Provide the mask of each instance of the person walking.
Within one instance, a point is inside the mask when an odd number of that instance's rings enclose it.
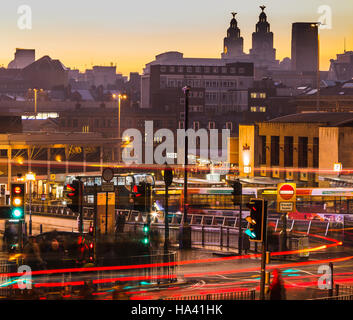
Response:
[[[40,248],[34,236],[30,236],[28,240],[28,241],[24,247],[23,251],[24,257],[24,263],[25,265],[29,265],[33,271],[42,269],[45,267],[45,263],[42,258],[41,255]]]
[[[273,272],[273,278],[269,288],[270,292],[270,300],[284,300],[286,299],[286,295],[284,285],[279,269],[274,269]]]

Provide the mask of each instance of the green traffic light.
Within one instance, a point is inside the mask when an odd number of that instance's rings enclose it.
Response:
[[[146,236],[143,240],[144,245],[145,244],[148,244],[149,242],[149,240]]]
[[[147,233],[149,231],[149,227],[148,226],[144,226],[143,228],[143,232]]]
[[[12,211],[12,215],[13,217],[18,219],[22,217],[23,213],[21,210],[22,209],[17,209],[19,208],[15,209]]]

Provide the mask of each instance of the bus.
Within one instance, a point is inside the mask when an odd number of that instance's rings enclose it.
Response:
[[[153,174],[145,173],[127,173],[125,174],[115,174],[111,182],[114,184],[114,188],[116,203],[116,208],[123,209],[128,209],[132,210],[135,209],[137,202],[143,201],[143,196],[137,200],[135,200],[136,196],[140,190],[139,186],[149,184],[153,189],[155,185],[155,179]],[[69,185],[72,181],[79,178],[84,183],[84,190],[83,201],[85,207],[94,207],[95,185],[98,192],[102,192],[102,182],[104,182],[101,176],[95,175],[86,175],[84,176],[67,176],[65,182],[65,190],[68,183]]]

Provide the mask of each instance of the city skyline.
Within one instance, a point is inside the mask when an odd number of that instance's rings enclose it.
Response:
[[[16,48],[36,48],[36,59],[48,55],[54,59],[59,59],[66,67],[77,68],[83,71],[95,65],[117,65],[117,71],[126,75],[130,72],[142,72],[145,64],[153,60],[157,54],[168,51],[178,51],[184,53],[184,57],[219,58],[222,51],[222,43],[233,11],[237,12],[238,25],[244,38],[244,50],[247,54],[251,46],[251,35],[254,30],[260,11],[259,5],[267,5],[266,11],[274,36],[274,45],[277,50],[277,59],[281,60],[286,57],[290,57],[292,22],[318,21],[320,14],[317,9],[323,5],[329,5],[332,12],[332,29],[324,29],[320,31],[320,70],[328,70],[331,59],[336,58],[336,54],[344,52],[344,38],[347,50],[353,50],[352,21],[347,17],[353,8],[353,3],[336,4],[332,0],[324,2],[315,0],[308,3],[301,1],[280,6],[278,0],[256,1],[250,6],[246,4],[235,4],[227,0],[215,7],[212,1],[203,1],[200,8],[200,2],[187,3],[183,0],[177,4],[165,3],[158,0],[148,3],[139,3],[133,0],[128,3],[105,1],[105,6],[78,1],[71,3],[64,1],[54,10],[50,4],[27,1],[32,11],[32,30],[20,30],[16,24],[20,16],[17,12],[18,7],[24,4],[21,0],[5,4],[3,10],[4,18],[0,23],[0,29],[8,31],[2,35],[4,39],[0,56],[0,64],[6,67],[13,58],[13,54]]]

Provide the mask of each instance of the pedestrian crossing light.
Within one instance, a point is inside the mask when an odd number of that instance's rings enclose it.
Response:
[[[150,241],[149,236],[150,228],[149,224],[144,224],[143,229],[143,231],[144,235],[142,240],[143,244],[148,245]]]
[[[24,218],[24,203],[25,189],[25,185],[23,184],[12,184],[11,187],[11,218],[17,220],[25,219]]]

